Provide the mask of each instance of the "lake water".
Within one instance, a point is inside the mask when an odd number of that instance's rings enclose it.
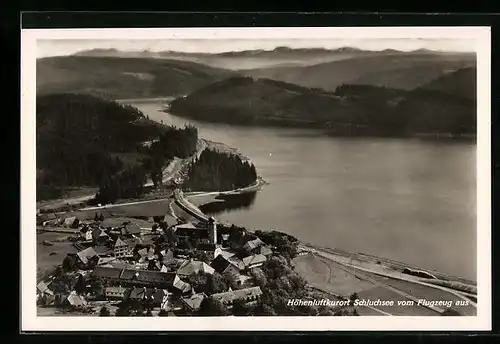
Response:
[[[405,262],[409,264],[476,281],[476,145],[472,143],[423,141],[410,139],[333,138],[311,130],[272,128],[252,128],[220,124],[202,123],[169,115],[160,111],[161,104],[155,103],[132,103],[152,119],[178,126],[190,123],[198,127],[200,136],[215,141],[223,142],[237,148],[254,162],[261,176],[270,183],[258,192],[252,205],[248,209],[236,210],[216,215],[222,220],[257,229],[275,229],[290,233],[303,241],[353,252],[360,252]]]

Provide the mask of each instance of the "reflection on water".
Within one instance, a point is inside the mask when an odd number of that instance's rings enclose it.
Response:
[[[211,202],[200,206],[200,210],[205,213],[211,215],[217,215],[228,211],[235,210],[240,210],[249,209],[254,203],[258,192],[251,192],[235,195],[220,195],[215,198],[216,200],[215,202]]]

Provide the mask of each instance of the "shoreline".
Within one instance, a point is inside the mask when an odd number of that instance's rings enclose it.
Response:
[[[334,127],[328,126],[328,122],[322,122],[307,120],[284,118],[272,118],[274,117],[250,119],[247,121],[229,121],[214,119],[202,119],[177,112],[173,112],[170,108],[159,110],[165,113],[185,119],[206,123],[232,125],[242,127],[265,128],[297,128],[317,130],[324,135],[337,138],[371,138],[404,139],[416,139],[424,141],[432,141],[445,142],[449,141],[466,142],[471,142],[476,143],[477,139],[477,135],[471,134],[454,134],[445,132],[441,133],[431,133],[433,132],[391,134],[381,133],[365,133],[345,131],[345,129],[338,131],[338,126]],[[344,128],[342,125],[340,128]]]
[[[422,271],[437,275],[449,280],[475,285],[477,282],[468,280],[460,277],[450,276],[440,272],[418,267],[414,267],[404,263],[382,257],[373,256],[361,253],[350,253],[334,248],[328,248],[304,242],[299,239],[300,244],[306,246],[310,247],[338,255],[352,257],[354,256],[359,259],[364,261],[371,260],[379,261],[390,266],[402,266],[414,270]],[[269,183],[263,179],[259,174],[255,182],[243,188],[225,191],[196,191],[184,193],[181,190],[182,199],[187,203],[189,208],[199,214],[203,214],[207,218],[209,217],[198,208],[202,205],[211,202],[209,201],[196,205],[189,201],[192,197],[212,196],[214,198],[220,195],[236,195],[260,190],[263,186]],[[252,162],[249,158],[240,153],[237,148],[231,147],[222,142],[217,142],[202,138],[199,139],[203,148],[195,153],[192,157],[179,161],[181,166],[177,172],[172,174],[169,179],[175,179],[176,175],[188,164],[192,162],[205,149],[214,149],[228,153],[238,155],[242,160]],[[128,205],[127,201],[132,204],[143,203],[165,200],[173,197],[175,200],[175,189],[174,195],[167,198],[140,198],[132,201],[128,200],[98,207],[82,208],[77,210],[91,210],[104,209],[108,207],[124,206]],[[120,101],[126,102],[124,99]]]

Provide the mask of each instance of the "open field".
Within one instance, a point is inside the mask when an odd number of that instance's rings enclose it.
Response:
[[[347,297],[355,292],[359,293],[360,291],[375,287],[372,283],[361,280],[341,269],[337,263],[309,254],[294,258],[295,270],[307,280],[311,286],[327,291],[336,295],[339,295]]]
[[[61,242],[57,242],[58,239],[62,239],[67,238],[71,234],[51,233],[37,233],[37,246],[36,250],[37,260],[37,269],[40,271],[45,271],[54,267],[61,264],[63,260],[67,253],[76,253],[77,249],[74,247],[72,242],[67,241]],[[55,245],[51,246],[47,246],[42,243],[46,240],[51,242]],[[56,253],[55,255],[51,255],[52,251]]]

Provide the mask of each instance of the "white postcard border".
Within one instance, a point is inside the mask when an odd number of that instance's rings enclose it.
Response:
[[[397,330],[412,331],[429,330],[440,331],[463,330],[491,330],[491,143],[491,84],[491,35],[489,27],[323,27],[319,28],[179,28],[103,29],[30,29],[21,31],[21,226],[21,331],[198,331],[229,330],[260,331],[322,331]],[[477,317],[412,317],[404,316],[382,317],[186,317],[155,317],[141,318],[107,317],[105,321],[99,317],[38,317],[36,309],[36,203],[35,193],[36,173],[35,107],[36,95],[36,41],[42,39],[258,39],[283,39],[298,38],[321,39],[338,39],[347,37],[351,39],[371,39],[375,38],[396,39],[475,39],[477,58],[478,127],[477,144],[477,252],[478,292]]]

